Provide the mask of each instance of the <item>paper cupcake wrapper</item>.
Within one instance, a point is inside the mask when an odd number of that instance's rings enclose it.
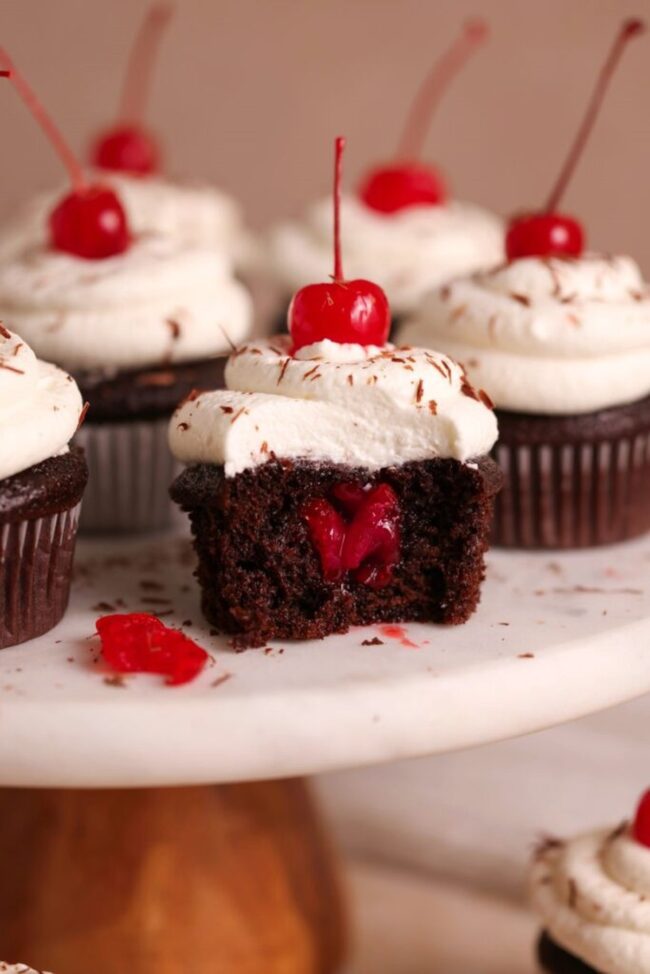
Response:
[[[68,604],[73,560],[81,504],[71,509],[48,517],[0,526],[0,649],[16,645],[43,634],[53,628],[62,618]]]
[[[80,528],[81,533],[132,533],[160,531],[170,526],[175,512],[168,493],[169,486],[181,468],[169,450],[168,441],[168,417],[157,420],[120,423],[84,424],[74,441],[84,449],[89,468],[89,481],[85,496]]]
[[[496,499],[492,544],[505,547],[555,549],[588,547],[619,542],[639,536],[650,530],[650,431],[644,430],[633,435],[593,442],[557,445],[519,445],[499,442],[492,453],[505,475],[504,487]]]

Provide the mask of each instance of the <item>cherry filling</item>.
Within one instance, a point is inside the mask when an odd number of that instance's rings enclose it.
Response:
[[[144,613],[128,613],[105,616],[97,619],[96,628],[101,640],[103,657],[112,669],[119,673],[151,673],[165,676],[167,685],[181,685],[193,680],[203,669],[208,659],[207,652],[178,630],[167,627],[154,616]]]
[[[353,483],[342,483],[334,486],[329,499],[319,498],[307,502],[301,512],[308,525],[311,540],[319,556],[324,576],[328,581],[340,581],[348,572],[358,582],[375,589],[383,588],[390,583],[400,556],[400,511],[397,496],[389,485],[381,484],[374,488],[361,486]]]

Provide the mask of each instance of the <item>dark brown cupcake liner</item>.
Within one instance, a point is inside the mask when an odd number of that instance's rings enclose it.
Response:
[[[496,499],[492,544],[499,546],[532,549],[564,549],[597,546],[629,540],[650,531],[650,418],[647,400],[640,403],[637,417],[628,406],[581,418],[545,417],[535,430],[535,418],[499,413],[500,438],[492,454],[505,475],[503,489]],[[566,441],[562,443],[563,427]]]
[[[169,527],[176,515],[168,492],[169,486],[181,468],[171,453],[168,444],[169,418],[160,419],[118,423],[86,423],[78,433],[75,442],[84,448],[89,468],[89,481],[85,496],[80,528],[81,533],[134,533],[159,531]]]
[[[77,504],[71,509],[41,518],[0,525],[0,645],[0,649],[16,645],[46,633],[60,621],[68,605],[73,560],[81,505]]]

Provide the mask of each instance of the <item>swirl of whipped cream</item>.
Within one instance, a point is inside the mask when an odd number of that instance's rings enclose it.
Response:
[[[233,277],[227,260],[215,249],[190,247],[173,238],[150,235],[138,238],[124,254],[98,261],[88,261],[41,247],[26,250],[0,266],[0,318],[8,319],[41,356],[73,371],[89,369],[123,369],[212,357],[247,337],[252,315],[251,297]]]
[[[81,396],[76,384],[69,375],[52,365],[38,360],[29,346],[17,336],[0,325],[0,480],[21,472],[38,463],[64,452],[77,429],[83,406]]]
[[[154,177],[143,178],[102,171],[96,175],[97,180],[115,188],[127,213],[130,227],[134,235],[153,234],[169,235],[188,245],[220,249],[238,264],[244,259],[250,245],[244,226],[240,207],[232,197],[209,185],[180,182]],[[5,260],[27,248],[46,244],[49,214],[70,187],[61,186],[54,191],[39,193],[11,217],[0,234],[0,260]]]
[[[182,403],[170,422],[170,447],[181,462],[223,464],[228,477],[265,462],[272,456],[326,461],[374,469],[434,457],[451,457],[463,461],[489,452],[497,437],[496,421],[484,395],[471,389],[460,366],[441,354],[420,349],[388,345],[379,347],[335,343],[327,340],[303,347],[292,357],[290,336],[279,336],[274,339],[245,345],[230,357],[226,370],[227,390],[203,393]]]
[[[532,902],[552,938],[564,948],[603,974],[646,974],[650,969],[650,850],[635,841],[625,826],[613,831],[599,830],[568,841],[550,840],[536,854],[530,873],[530,887]]]
[[[650,394],[650,297],[637,264],[629,257],[587,255],[578,259],[526,258],[452,282],[426,295],[417,314],[404,326],[399,338],[408,342],[434,345],[463,363],[472,382],[484,387],[499,408],[538,414],[566,414],[585,413],[634,401]]]
[[[441,206],[416,206],[390,215],[373,211],[353,196],[345,196],[342,201],[341,225],[343,253],[347,277],[372,279],[385,290],[395,314],[401,315],[414,309],[424,293],[431,288],[456,276],[493,266],[503,260],[503,224],[495,215],[474,205],[456,201]],[[331,199],[326,199],[313,204],[302,220],[278,226],[271,234],[269,242],[269,263],[271,273],[286,290],[292,292],[309,283],[327,278],[331,272],[332,252],[332,230]]]

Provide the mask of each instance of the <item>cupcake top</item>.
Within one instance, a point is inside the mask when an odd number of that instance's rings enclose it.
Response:
[[[80,422],[83,406],[79,390],[71,377],[53,365],[38,360],[29,345],[0,324],[0,480],[21,472],[38,463],[65,452]]]
[[[118,193],[125,208],[131,229],[135,235],[154,233],[171,236],[188,245],[218,248],[238,265],[245,262],[250,245],[244,226],[240,207],[233,197],[207,184],[188,183],[149,176],[145,178],[102,171],[97,178],[100,183],[112,186]],[[61,186],[57,191],[41,193],[20,209],[0,233],[0,260],[6,260],[27,247],[46,243],[48,216],[65,191]]]
[[[226,390],[206,392],[189,397],[173,415],[170,425],[170,446],[177,458],[186,463],[224,464],[226,476],[233,476],[276,457],[326,461],[375,469],[411,461],[443,456],[465,461],[488,452],[497,438],[497,424],[486,395],[471,388],[461,367],[444,355],[418,348],[337,343],[327,339],[303,346],[291,355],[292,339],[288,335],[245,345],[230,356],[226,371]]]
[[[549,840],[536,852],[530,874],[530,890],[533,904],[550,936],[562,947],[603,974],[646,974],[650,969],[650,848],[636,840],[627,825],[615,829],[591,832],[567,841]]]
[[[399,335],[403,341],[435,346],[463,363],[471,381],[485,388],[499,409],[535,414],[579,414],[633,402],[650,394],[650,294],[637,264],[630,257],[589,254],[579,257],[524,257],[456,281],[430,292]]]
[[[100,260],[89,261],[39,245],[28,246],[0,265],[0,318],[6,317],[41,356],[73,371],[131,369],[166,363],[197,360],[218,355],[247,335],[252,315],[250,296],[232,275],[228,260],[214,248],[190,246],[173,237],[145,234],[137,237],[125,252]]]
[[[374,279],[385,291],[395,315],[402,315],[413,310],[424,293],[436,285],[456,276],[492,266],[504,258],[503,227],[501,220],[489,212],[471,204],[456,201],[435,205],[416,205],[391,213],[383,213],[370,208],[355,196],[345,196],[341,203],[342,243],[348,276]],[[268,258],[271,272],[288,293],[311,281],[324,279],[330,272],[332,245],[331,200],[325,199],[312,205],[300,220],[278,226],[270,235]]]

